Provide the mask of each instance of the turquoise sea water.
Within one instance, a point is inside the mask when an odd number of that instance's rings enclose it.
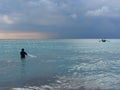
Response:
[[[106,43],[101,42],[100,43],[98,39],[60,39],[56,40],[0,40],[0,90],[120,90],[120,40],[118,39],[112,39],[108,40],[111,42],[104,42]],[[25,60],[21,60],[19,55],[21,48],[25,48],[25,50],[28,54],[28,55]]]

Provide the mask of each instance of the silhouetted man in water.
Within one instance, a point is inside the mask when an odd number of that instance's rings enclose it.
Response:
[[[22,48],[20,54],[22,59],[24,59],[27,54],[24,50],[24,48]]]

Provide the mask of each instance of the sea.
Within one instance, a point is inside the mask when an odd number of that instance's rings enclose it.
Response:
[[[102,42],[98,39],[56,39],[40,40],[36,39],[30,40],[13,40],[1,39],[0,42],[0,90],[120,90],[120,39],[109,39],[105,42]],[[28,54],[25,59],[21,59],[20,56],[20,52],[23,47]]]

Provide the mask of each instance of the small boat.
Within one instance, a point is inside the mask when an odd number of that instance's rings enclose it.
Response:
[[[100,41],[105,42],[108,40],[103,39]]]
[[[109,42],[109,41],[105,39],[102,39],[98,42]]]

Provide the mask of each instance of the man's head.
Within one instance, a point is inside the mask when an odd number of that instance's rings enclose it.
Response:
[[[24,48],[20,49],[23,51],[24,51]]]

